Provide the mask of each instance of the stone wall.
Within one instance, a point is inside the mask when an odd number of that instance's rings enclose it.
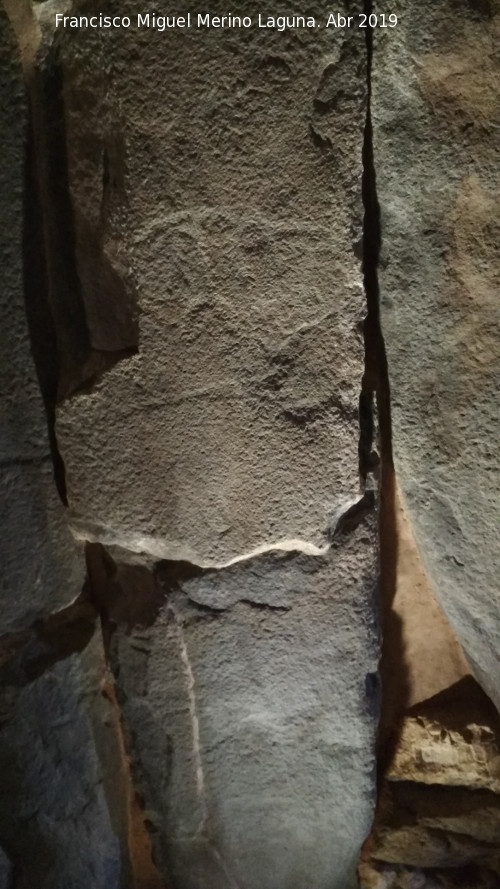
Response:
[[[2,307],[2,478],[5,506],[0,745],[0,887],[160,889],[429,889],[497,886],[499,825],[498,618],[495,565],[498,469],[494,374],[498,372],[496,197],[498,178],[495,36],[500,18],[494,2],[393,3],[398,26],[384,29],[378,5],[349,4],[353,27],[324,28],[331,10],[320,1],[314,28],[137,29],[137,0],[55,2],[6,1],[1,24],[1,253],[6,285]],[[131,16],[132,28],[55,28],[55,14],[100,14]],[[263,9],[250,1],[243,12],[255,21]],[[356,27],[371,12],[378,27]],[[180,1],[176,16],[193,11]]]

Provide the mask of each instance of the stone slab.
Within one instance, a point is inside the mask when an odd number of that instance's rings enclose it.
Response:
[[[382,252],[379,270],[382,324],[388,359],[392,406],[394,458],[404,500],[435,592],[481,685],[500,707],[500,615],[498,595],[498,521],[500,513],[498,400],[500,357],[499,319],[500,167],[498,151],[499,102],[498,95],[499,61],[493,50],[498,40],[500,24],[499,3],[405,2],[395,2],[391,11],[399,15],[398,27],[390,32],[376,31],[373,61],[373,117],[375,161],[382,230]]]
[[[112,644],[112,662],[134,762],[134,771],[152,829],[157,863],[167,880],[186,889],[291,889],[308,885],[312,889],[346,889],[357,886],[356,871],[361,846],[370,829],[375,795],[374,748],[378,702],[376,670],[378,654],[373,567],[369,551],[359,554],[370,528],[363,525],[320,558],[300,553],[268,553],[224,569],[172,581],[172,563],[158,564],[155,574],[164,599],[154,624],[131,627],[129,622],[120,624]]]
[[[94,219],[101,209],[106,221],[103,244],[114,240],[119,222],[112,196],[124,186],[126,202],[118,230],[136,283],[140,313],[138,354],[116,365],[89,391],[77,394],[59,408],[57,433],[67,470],[72,525],[82,536],[167,558],[183,558],[202,565],[219,565],[280,541],[301,540],[319,549],[325,544],[329,516],[358,494],[358,404],[363,365],[362,320],[366,309],[359,254],[362,221],[361,160],[366,103],[366,59],[363,32],[298,29],[282,33],[265,29],[157,31],[132,27],[126,31],[59,34],[63,67],[69,179],[75,216]],[[76,246],[81,265],[88,253],[83,226],[75,220]],[[137,3],[119,3],[120,14],[137,14]],[[103,313],[113,295],[106,286],[100,295]],[[86,294],[85,275],[80,274],[85,305],[96,297]],[[256,20],[259,10],[253,1],[245,11]],[[107,107],[100,100],[105,88]]]

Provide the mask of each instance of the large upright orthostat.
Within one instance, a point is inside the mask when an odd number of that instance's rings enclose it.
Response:
[[[83,555],[69,531],[56,487],[45,412],[34,365],[24,301],[27,274],[26,256],[33,257],[32,220],[28,214],[26,149],[28,133],[26,98],[17,48],[5,14],[0,10],[0,264],[2,272],[0,343],[0,495],[2,506],[0,638],[0,886],[36,886],[42,889],[90,889],[117,889],[120,885],[120,854],[103,791],[87,703],[92,700],[91,681],[77,653],[58,664],[49,640],[39,636],[35,628],[76,599],[82,591],[85,573]],[[88,622],[88,635],[92,634],[92,620]],[[37,286],[43,288],[43,278],[38,277]]]
[[[361,846],[371,829],[376,783],[374,752],[378,715],[377,504],[371,399],[377,388],[383,434],[382,586],[387,613],[386,711],[406,718],[377,809],[380,814],[363,862],[368,881],[421,879],[411,867],[456,867],[496,854],[498,810],[489,764],[498,762],[497,723],[429,589],[401,507],[392,503],[391,432],[399,487],[434,590],[482,686],[498,706],[500,631],[497,594],[498,450],[499,130],[498,75],[499,0],[400,0],[368,17],[375,29],[324,27],[333,10],[320,0],[313,22],[292,24],[289,8],[275,7],[269,15],[290,17],[283,28],[258,26],[269,17],[254,0],[221,27],[212,18],[229,15],[220,0],[202,14],[180,0],[166,28],[137,0],[66,0],[62,3],[3,0],[17,33],[25,83],[7,19],[0,16],[0,261],[4,283],[1,300],[0,482],[4,515],[0,633],[0,889],[144,889],[346,889],[354,889]],[[120,27],[64,26],[64,16],[118,16]],[[479,763],[482,796],[457,791],[474,786],[466,763]],[[390,423],[379,313],[387,352],[393,427]],[[460,706],[459,691],[476,695],[476,710]],[[433,783],[438,775],[447,794],[444,810]],[[388,14],[398,16],[397,27],[378,27]]]
[[[113,318],[130,332],[138,315],[137,350],[60,405],[56,433],[66,469],[70,522],[76,536],[102,544],[116,563],[108,572],[114,597],[121,597],[112,571],[127,573],[127,564],[151,566],[160,596],[156,617],[148,626],[119,624],[111,649],[120,700],[162,872],[180,889],[295,889],[345,889],[354,885],[359,849],[370,828],[375,788],[374,755],[378,643],[374,618],[377,555],[375,514],[360,507],[358,404],[364,367],[363,321],[366,309],[360,258],[362,227],[362,150],[367,101],[365,37],[362,31],[324,29],[329,10],[321,3],[317,28],[282,31],[257,28],[258,4],[246,4],[252,28],[136,29],[140,3],[108,4],[134,23],[128,30],[58,32],[54,44],[62,70],[67,164],[79,282],[91,347],[119,359],[133,343],[117,336]],[[139,604],[148,594],[138,576],[122,596]],[[94,257],[107,272],[103,279],[93,273]],[[175,14],[184,15],[190,4],[180,3]]]
[[[499,2],[402,2],[393,3],[400,20],[393,34],[376,33],[372,70],[374,145],[383,242],[379,273],[382,323],[387,351],[392,400],[393,434],[396,468],[420,548],[438,597],[484,690],[500,706],[500,618],[498,594],[499,444],[498,430],[500,367],[499,307],[500,181],[498,134],[500,124],[498,39],[500,32]]]

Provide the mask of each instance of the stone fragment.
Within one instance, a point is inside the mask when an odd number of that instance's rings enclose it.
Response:
[[[85,568],[64,519],[64,511],[55,486],[46,415],[33,360],[23,292],[25,270],[23,264],[26,230],[24,216],[27,113],[25,92],[13,34],[4,13],[0,11],[0,189],[2,196],[2,224],[0,228],[0,261],[3,277],[0,305],[2,320],[0,331],[2,360],[0,370],[0,483],[4,531],[1,542],[2,573],[0,634],[25,629],[37,618],[67,604],[81,592]]]
[[[377,652],[371,553],[362,543],[371,537],[370,521],[338,541],[325,556],[273,552],[215,571],[159,562],[155,570],[158,593],[156,620],[146,615],[131,628],[129,613],[112,636],[111,658],[134,764],[134,771],[152,828],[157,863],[166,878],[178,886],[201,889],[243,886],[247,889],[274,889],[306,884],[311,889],[355,887],[359,849],[370,827],[374,794],[374,716],[377,711]],[[122,575],[124,600],[131,598],[127,585],[140,577],[121,565],[108,575],[115,578],[110,600],[116,602],[116,577]],[[116,611],[109,614],[114,625]]]
[[[438,599],[463,646],[479,682],[500,708],[498,565],[499,468],[498,403],[500,355],[499,317],[500,169],[498,150],[499,105],[498,98],[499,59],[492,49],[498,41],[500,24],[499,2],[469,3],[396,0],[390,10],[398,15],[398,27],[374,32],[372,116],[377,188],[381,210],[382,248],[379,269],[381,312],[391,386],[394,454],[397,474],[417,541]]]
[[[477,791],[463,788],[423,787],[415,783],[403,782],[387,784],[380,804],[386,812],[384,823],[376,833],[372,849],[373,858],[391,863],[411,865],[428,869],[443,867],[457,868],[473,864],[493,865],[498,864],[498,851],[500,843],[500,797],[490,791]]]
[[[67,161],[83,302],[94,301],[92,329],[107,337],[98,312],[107,312],[109,295],[105,280],[94,282],[87,230],[96,231],[121,189],[125,189],[127,212],[114,221],[135,277],[140,308],[139,354],[113,367],[92,390],[74,396],[59,408],[57,434],[66,465],[71,518],[74,528],[85,538],[213,567],[276,544],[321,549],[326,543],[330,516],[345,510],[358,495],[358,404],[363,365],[362,320],[366,310],[358,248],[363,213],[361,195],[362,145],[366,106],[366,55],[362,31],[331,33],[324,29],[281,32],[253,27],[247,30],[191,30],[68,31],[59,37],[64,84]],[[120,14],[137,14],[135,2],[109,4]],[[246,12],[257,20],[258,8],[253,1]],[[100,105],[105,82],[106,103]]]
[[[466,678],[450,689],[431,700],[418,705],[410,710],[402,725],[398,742],[387,776],[391,780],[408,780],[426,783],[487,789],[500,794],[500,717],[489,700],[472,678]]]
[[[58,405],[56,430],[65,463],[70,521],[76,535],[91,542],[88,561],[94,599],[102,613],[137,782],[152,832],[156,864],[168,883],[185,889],[293,889],[352,889],[360,848],[370,826],[375,792],[374,741],[378,708],[377,645],[373,598],[378,568],[374,499],[366,496],[359,479],[359,399],[364,366],[363,320],[366,306],[360,257],[362,148],[366,110],[366,48],[362,31],[298,30],[285,33],[254,27],[247,30],[68,30],[58,35],[44,62],[60,66],[65,126],[64,147],[82,309],[93,347],[118,353],[133,325],[135,304],[123,296],[133,280],[140,312],[138,351]],[[110,1],[109,13],[136,15],[136,3]],[[251,1],[246,13],[257,18],[259,6]],[[87,6],[76,1],[75,15]]]
[[[10,861],[8,857],[2,848],[0,848],[0,889],[8,889],[11,883],[12,871],[12,866]]]
[[[376,815],[371,835],[364,848],[360,868],[361,886],[365,889],[378,887],[447,886],[496,886],[500,878],[500,760],[499,756],[500,718],[492,703],[473,678],[469,676],[461,680],[449,689],[410,709],[402,721],[386,772],[381,783]],[[384,862],[396,867],[393,871],[387,871],[379,863]]]
[[[366,110],[366,56],[363,32],[345,30],[332,37],[326,30],[278,32],[254,28],[246,32],[67,30],[43,44],[32,89],[35,196],[43,232],[46,330],[53,339],[55,359],[42,388],[51,411],[58,396],[57,439],[65,464],[69,513],[76,534],[93,542],[88,564],[135,768],[161,874],[182,889],[293,889],[354,889],[359,850],[371,822],[375,789],[374,738],[378,708],[377,639],[374,596],[377,568],[376,514],[359,481],[359,396],[364,366],[363,319],[366,309],[360,258],[362,144]],[[116,772],[105,753],[99,707],[89,716],[82,689],[89,677],[88,651],[45,667],[24,685],[9,684],[0,749],[13,778],[5,796],[15,800],[13,819],[5,828],[9,849],[31,848],[24,879],[45,889],[125,886],[135,875],[123,869],[124,799],[110,791],[110,776],[121,777],[120,745],[109,743],[117,758]],[[22,647],[6,663],[7,676],[17,678],[28,654]],[[106,12],[136,15],[136,2],[111,0]],[[49,351],[38,334],[32,347],[42,368]],[[126,566],[113,559],[117,547],[129,553]],[[71,12],[89,11],[87,2],[76,0]],[[105,768],[102,786],[95,745]]]
[[[85,679],[79,655],[57,664],[31,683],[22,687],[2,683],[0,694],[1,720],[0,743],[0,836],[14,863],[20,886],[55,889],[70,885],[74,889],[110,889],[120,889],[120,847],[111,824],[97,761],[91,725],[85,703]]]

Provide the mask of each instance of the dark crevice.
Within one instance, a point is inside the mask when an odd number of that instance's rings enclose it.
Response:
[[[49,289],[44,232],[42,202],[39,188],[33,115],[30,114],[27,136],[25,171],[23,248],[23,269],[25,304],[32,353],[46,415],[48,435],[55,483],[60,498],[67,507],[67,497],[64,464],[58,448],[55,432],[55,414],[59,381],[59,351],[55,327],[49,303]]]
[[[393,612],[392,607],[396,589],[397,541],[395,506],[395,480],[393,463],[390,394],[387,361],[380,319],[380,294],[378,272],[382,240],[380,207],[377,192],[377,181],[374,152],[372,114],[372,96],[373,30],[369,27],[365,30],[367,75],[367,104],[362,155],[363,168],[362,193],[364,210],[363,229],[363,255],[362,264],[367,310],[364,326],[365,364],[359,403],[360,424],[359,467],[362,484],[367,487],[371,476],[378,475],[380,501],[379,522],[379,541],[380,553],[378,609],[382,636],[381,660],[379,665],[381,693],[377,747],[378,781],[378,799],[390,744],[395,742],[398,728],[394,726],[388,690],[391,679],[386,673],[384,652],[389,646],[394,657],[404,670],[403,644],[399,619]],[[368,19],[374,10],[372,0],[364,0],[364,11]],[[366,845],[368,851],[370,842],[368,838]]]
[[[26,173],[24,227],[24,288],[26,312],[32,352],[44,404],[56,487],[63,504],[68,505],[64,464],[58,448],[55,430],[56,405],[77,368],[84,365],[90,352],[90,341],[75,263],[75,244],[71,205],[67,177],[67,165],[62,98],[62,71],[55,59],[49,59],[44,67],[30,72],[28,80],[29,118],[26,153]]]
[[[333,147],[330,138],[319,133],[312,122],[309,124],[309,133],[314,146],[318,148],[323,153],[329,156],[331,156],[333,152]]]
[[[373,141],[373,131],[371,111],[372,83],[373,32],[371,28],[366,28],[367,79],[367,104],[362,155],[363,168],[362,183],[362,196],[364,209],[363,230],[363,255],[362,264],[367,313],[364,324],[365,365],[360,398],[360,441],[359,452],[360,474],[365,484],[368,475],[376,470],[378,465],[378,456],[373,449],[378,426],[378,441],[382,463],[392,466],[392,445],[389,384],[385,349],[380,321],[378,269],[381,245],[380,207],[378,202]],[[365,13],[369,18],[373,8],[371,0],[365,0]]]
[[[395,656],[404,670],[404,656],[400,622],[392,609],[396,589],[397,539],[395,509],[395,480],[392,450],[392,433],[389,383],[387,361],[380,319],[380,296],[378,271],[382,237],[374,153],[371,105],[372,93],[373,29],[366,29],[367,84],[367,107],[362,155],[363,165],[362,191],[364,208],[363,233],[363,273],[367,307],[367,313],[364,324],[365,364],[360,397],[360,475],[365,486],[370,473],[379,472],[380,509],[379,518],[380,568],[379,583],[379,610],[382,635],[382,647],[380,668],[382,692],[378,743],[377,748],[380,774],[387,755],[389,737],[394,738],[395,734],[389,702],[388,685],[391,677],[386,674],[384,653],[390,645],[393,664]],[[373,10],[372,0],[365,0],[365,12],[368,18]],[[376,441],[380,454],[380,461],[373,447]]]
[[[413,872],[418,879],[435,876],[441,886],[441,877],[447,880],[450,864],[434,869],[425,865],[413,870],[415,847],[423,857],[426,848],[456,844],[466,855],[468,840],[481,854],[481,864],[467,864],[454,872],[453,885],[498,886],[498,877],[488,871],[491,862],[497,860],[497,845],[479,840],[473,807],[495,810],[495,793],[468,782],[465,764],[461,783],[429,781],[432,771],[423,760],[421,773],[403,763],[399,772],[393,771],[398,752],[414,749],[417,763],[421,749],[416,729],[404,737],[409,725],[420,723],[425,744],[428,723],[434,731],[440,730],[445,754],[452,745],[447,739],[454,731],[471,745],[471,758],[484,757],[492,738],[498,738],[499,726],[498,715],[493,705],[473,678],[468,676],[431,698],[405,709],[401,705],[409,701],[408,651],[404,651],[403,618],[394,608],[398,551],[398,531],[396,508],[396,480],[393,463],[389,380],[386,356],[380,321],[380,296],[378,272],[381,243],[381,223],[374,155],[371,109],[372,87],[373,31],[366,29],[368,99],[363,148],[363,270],[367,307],[365,326],[365,367],[360,398],[360,474],[364,483],[374,470],[373,446],[377,437],[380,450],[380,507],[379,530],[380,558],[379,610],[383,642],[379,670],[382,691],[377,742],[377,800],[371,832],[364,844],[360,860],[360,879],[365,867],[369,879],[360,885],[375,885],[375,875],[383,882],[386,863],[393,876],[400,875],[402,885],[410,884]],[[463,827],[455,834],[452,819],[459,819],[474,832],[469,836]],[[373,9],[372,0],[365,0],[365,13],[369,17]],[[391,845],[391,832],[399,837],[396,853]],[[439,819],[450,819],[449,826],[439,828]],[[479,755],[473,749],[483,742],[485,750]]]
[[[97,612],[90,600],[88,583],[86,582],[82,592],[74,602],[59,611],[37,619],[28,629],[10,633],[0,637],[0,682],[14,686],[22,686],[35,680],[58,662],[66,659],[77,652],[82,652],[88,645],[95,631]]]
[[[373,139],[373,130],[371,109],[372,89],[373,32],[369,26],[365,31],[367,68],[367,105],[362,153],[363,168],[362,195],[364,209],[363,230],[363,275],[367,306],[367,313],[364,324],[365,356],[365,368],[360,399],[360,471],[363,479],[377,467],[377,458],[372,449],[378,429],[378,441],[382,463],[392,466],[392,445],[389,384],[385,349],[380,320],[378,270],[381,246],[380,206],[378,201]],[[372,0],[365,0],[364,10],[369,19],[373,9]]]
[[[335,540],[346,534],[352,533],[358,526],[374,509],[376,505],[375,492],[372,490],[365,489],[360,499],[340,514],[335,517],[328,530],[328,536],[331,541]]]
[[[278,613],[286,613],[291,610],[291,606],[285,606],[275,605],[267,603],[262,602],[258,602],[245,598],[241,598],[239,602],[253,609],[265,612],[268,611],[274,611]]]
[[[101,229],[95,230],[73,205],[70,187],[64,96],[65,88],[62,63],[56,42],[43,60],[26,71],[29,117],[26,139],[26,155],[24,201],[23,264],[25,303],[32,352],[45,408],[55,482],[61,500],[67,506],[65,468],[57,443],[55,427],[57,404],[75,393],[90,391],[105,373],[120,361],[128,359],[138,352],[138,311],[131,282],[124,282],[107,257],[103,246],[104,232],[112,201],[124,201],[124,176],[121,143],[116,136],[109,148],[103,147],[103,194],[101,212]],[[96,330],[91,330],[91,317],[97,303],[102,309],[104,334],[98,329],[99,347],[95,345]],[[86,254],[81,258],[85,280],[81,280],[78,264],[78,248]]]
[[[129,633],[134,628],[148,628],[154,624],[165,601],[165,596],[152,573],[144,566],[117,563],[100,543],[87,543],[85,553],[90,599],[99,615],[105,653],[108,660],[113,635],[118,625],[124,625]]]
[[[81,370],[88,362],[91,350],[90,336],[76,263],[76,240],[72,204],[70,196],[63,96],[63,81],[62,66],[55,48],[43,64],[32,72],[29,86],[31,126],[31,144],[34,157],[33,167],[40,206],[38,243],[44,251],[46,290],[46,316],[41,328],[31,324],[31,335],[36,351],[45,362],[54,364],[55,359],[51,351],[55,342],[57,349],[57,389],[54,394],[57,401],[73,388],[73,383],[80,380]],[[45,342],[45,329],[51,326],[51,342]]]

